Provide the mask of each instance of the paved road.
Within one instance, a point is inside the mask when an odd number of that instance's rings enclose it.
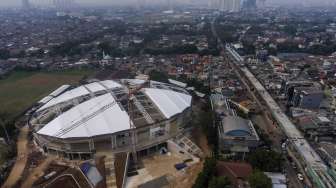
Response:
[[[10,188],[14,186],[16,186],[15,185],[21,177],[24,170],[27,162],[28,150],[27,144],[28,142],[28,135],[29,129],[27,125],[24,126],[24,127],[20,129],[20,131],[17,143],[17,156],[16,161],[6,181],[3,186],[3,188]]]

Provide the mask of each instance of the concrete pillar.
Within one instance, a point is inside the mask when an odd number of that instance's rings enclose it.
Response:
[[[91,139],[92,147],[93,150],[95,150],[95,147],[93,139]]]
[[[166,121],[165,124],[165,132],[168,134],[170,134],[170,121]]]
[[[114,147],[114,139],[112,135],[111,137],[111,148],[113,151]]]

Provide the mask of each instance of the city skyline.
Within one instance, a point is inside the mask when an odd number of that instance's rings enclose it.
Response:
[[[334,5],[336,4],[336,0],[318,0],[320,1],[312,0],[285,0],[281,1],[273,0],[267,0],[265,4],[269,6],[272,5],[277,5],[281,6],[284,5],[289,5],[300,4],[304,6],[327,6]],[[75,1],[79,4],[88,5],[131,5],[138,2],[138,0],[116,0],[118,1],[112,0],[114,1],[108,0],[94,0],[96,1],[88,0],[77,0]],[[178,3],[199,4],[206,5],[210,3],[214,0],[174,0],[173,3]],[[22,6],[22,0],[3,0],[0,2],[0,6],[4,7],[9,6],[9,7],[14,6]],[[32,4],[51,4],[53,0],[30,0]],[[166,0],[156,1],[150,0],[146,0],[146,4],[167,4]],[[241,1],[244,2],[243,0]]]

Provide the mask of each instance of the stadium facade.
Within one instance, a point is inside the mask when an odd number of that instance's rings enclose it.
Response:
[[[56,90],[52,93],[41,100],[37,109],[31,117],[29,123],[33,131],[34,142],[47,153],[55,154],[61,157],[72,159],[88,159],[93,157],[95,153],[104,152],[111,152],[115,153],[136,151],[140,152],[150,148],[162,146],[166,141],[181,134],[191,119],[191,108],[192,98],[186,90],[180,87],[174,85],[153,81],[148,81],[133,79],[125,79],[121,80],[112,80],[98,81],[76,87],[65,85]]]

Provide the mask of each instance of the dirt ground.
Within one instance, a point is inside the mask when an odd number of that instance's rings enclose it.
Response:
[[[199,163],[193,165],[186,169],[185,173],[181,175],[176,177],[176,179],[171,182],[170,187],[173,188],[191,188],[193,185],[199,173],[202,171],[203,167],[203,162],[199,162]]]
[[[20,132],[17,143],[17,156],[16,161],[8,177],[3,186],[3,188],[10,188],[15,186],[15,185],[21,177],[24,170],[27,162],[28,152],[28,146],[27,148],[28,139],[27,141],[28,133],[29,129],[27,125],[20,129]]]
[[[192,140],[197,146],[201,148],[201,149],[205,155],[207,157],[211,156],[211,149],[209,148],[206,136],[199,128],[194,128],[192,132]]]
[[[211,155],[211,149],[208,145],[207,138],[203,131],[202,132],[201,127],[195,126],[192,131],[191,138],[191,139],[197,146],[201,148],[201,149],[205,155],[205,157],[207,157]],[[201,110],[202,103],[198,103],[194,105],[193,106],[193,113],[194,115],[193,124],[198,124],[199,120],[200,121],[197,115],[203,113],[202,108]]]
[[[144,182],[152,180],[166,175],[170,183],[169,187],[180,187],[180,182],[183,181],[184,188],[187,188],[192,186],[198,174],[202,169],[202,163],[200,162],[192,165],[183,170],[177,171],[174,165],[182,162],[189,157],[177,154],[172,153],[169,155],[160,155],[158,154],[153,156],[142,158],[141,162],[144,168],[139,170],[139,175],[128,178],[127,187],[130,188],[136,187]]]
[[[175,164],[183,162],[183,160],[187,159],[188,158],[183,158],[182,156],[174,154],[168,155],[159,155],[159,154],[154,156],[146,158],[142,161],[145,167],[148,171],[151,176],[154,177],[160,177],[167,174],[174,174],[178,173],[174,166]]]
[[[53,159],[55,158],[50,156],[46,159],[38,166],[31,171],[30,174],[27,178],[23,183],[21,186],[23,188],[32,187],[32,186],[36,180],[37,180],[44,175],[44,172],[52,161],[55,160]]]

